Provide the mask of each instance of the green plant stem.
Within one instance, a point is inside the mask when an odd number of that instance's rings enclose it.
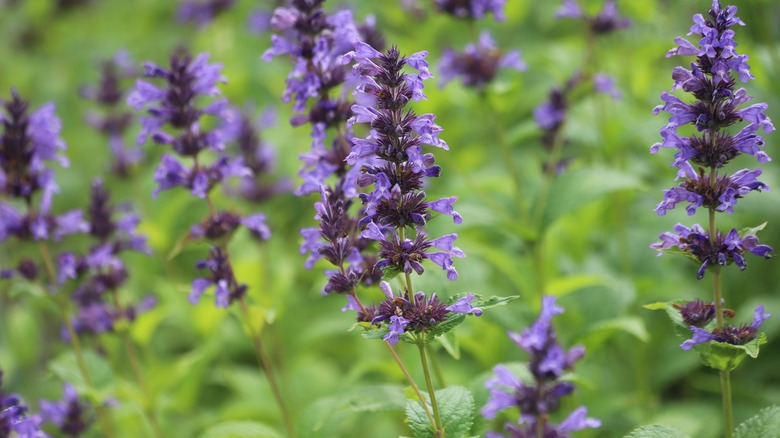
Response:
[[[427,345],[425,347],[428,351],[428,355],[430,359],[436,379],[440,387],[446,387],[446,385],[440,364],[438,359],[435,353],[430,350]]]
[[[543,244],[539,239],[529,242],[532,255],[532,266],[536,283],[536,290],[540,297],[546,294],[546,279],[544,269],[544,259]],[[540,240],[543,236],[539,236]]]
[[[434,424],[433,424],[436,436],[440,438],[443,434],[442,424],[437,401],[428,362],[424,341],[421,337],[417,339],[417,344],[420,354],[422,365],[432,407],[434,418]]]
[[[149,422],[154,434],[158,438],[165,438],[154,410],[154,401],[141,368],[140,363],[135,345],[129,334],[128,328],[122,331],[122,339],[135,377],[142,391],[145,401],[143,411]],[[116,310],[120,315],[124,315],[124,309],[119,298],[119,293],[116,288],[112,288],[111,292]]]
[[[255,329],[251,319],[248,306],[243,295],[239,300],[240,307],[245,323],[249,329],[251,337],[252,338],[259,364],[265,375],[281,413],[287,430],[290,437],[295,437],[295,431],[290,414],[285,404],[279,388],[276,381],[271,363],[263,347],[261,336]]]
[[[723,435],[727,438],[733,438],[733,415],[732,394],[730,378],[730,371],[721,371],[720,376],[725,434]],[[723,311],[722,306],[722,293],[720,285],[720,267],[716,265],[711,269],[713,280],[713,290],[716,319],[716,327],[721,330],[724,325]],[[715,221],[716,208],[711,206],[709,209],[709,234],[711,247],[714,247],[717,239],[717,233]],[[717,169],[713,166],[710,170],[710,183],[713,188],[717,178]]]
[[[66,300],[66,299],[55,292],[55,299],[67,330],[80,372],[90,392],[95,392],[95,388],[85,360],[79,337],[72,323]],[[44,241],[39,241],[39,247],[48,276],[52,285],[56,284],[56,274],[48,247]],[[96,406],[98,421],[106,437],[112,438],[114,434],[110,419],[107,413],[105,405]]]
[[[399,367],[405,376],[418,397],[423,408],[431,424],[435,424],[435,420],[419,387],[416,383],[393,347],[388,341],[383,341],[391,353]]]

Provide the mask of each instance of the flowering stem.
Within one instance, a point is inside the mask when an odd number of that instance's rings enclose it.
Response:
[[[95,392],[95,388],[90,375],[86,364],[78,335],[71,321],[66,299],[55,293],[55,299],[67,330],[80,372],[90,392]],[[51,284],[55,284],[56,280],[56,275],[49,250],[45,242],[39,241],[39,247]],[[114,436],[113,429],[109,418],[105,409],[105,405],[96,406],[98,420],[105,435],[110,438]]]
[[[434,389],[426,352],[426,347],[421,335],[417,340],[417,345],[419,350],[424,373],[434,416],[434,422],[433,424],[436,436],[441,438],[443,432],[438,404],[435,395],[435,389]]]
[[[723,398],[723,405],[725,428],[725,438],[732,438],[734,429],[733,424],[733,413],[731,400],[732,396],[730,377],[730,371],[722,371],[720,374],[720,379]]]
[[[149,390],[139,362],[137,350],[130,336],[127,327],[122,332],[122,338],[133,372],[145,399],[144,408],[144,412],[153,430],[155,436],[159,438],[164,438],[161,427],[154,411],[153,398]],[[123,315],[124,311],[119,298],[119,294],[117,288],[111,288],[111,292],[115,307],[118,314]]]
[[[255,348],[259,364],[263,370],[265,374],[282,415],[284,423],[290,437],[295,437],[295,432],[291,418],[282,397],[274,376],[271,363],[263,347],[261,337],[252,324],[248,306],[243,295],[239,300],[241,311],[246,324],[248,326]]]
[[[423,408],[431,424],[435,424],[434,418],[425,400],[419,387],[414,380],[409,372],[404,365],[403,362],[393,347],[388,341],[384,341],[384,343],[388,348],[395,360],[401,370],[405,376],[418,397]]]

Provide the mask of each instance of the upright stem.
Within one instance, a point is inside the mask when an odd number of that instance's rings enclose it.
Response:
[[[263,347],[260,334],[255,330],[251,320],[248,306],[243,295],[239,300],[241,311],[246,324],[249,328],[250,332],[255,348],[259,364],[263,370],[278,406],[280,410],[290,438],[295,436],[295,432],[289,412],[284,402],[280,391],[276,381],[271,363]]]
[[[732,395],[730,377],[730,371],[720,371],[720,377],[725,434],[725,438],[732,438],[734,429],[733,424],[733,416]],[[716,265],[712,269],[714,301],[716,316],[716,325],[718,329],[722,329],[724,325],[723,311],[722,306],[722,292],[720,286],[720,266]],[[711,247],[714,247],[717,239],[717,231],[715,225],[715,220],[716,208],[711,206],[709,209],[709,234]],[[713,187],[717,179],[717,169],[713,166],[710,170],[710,185]]]
[[[418,339],[417,344],[419,350],[424,373],[434,415],[434,427],[436,436],[439,437],[443,436],[443,430],[437,401],[435,396],[435,392],[429,367],[427,357],[425,345],[422,339]]]
[[[432,425],[435,424],[435,420],[421,391],[419,387],[414,380],[391,344],[387,340],[384,343],[390,351],[399,367],[404,374],[419,399],[422,406],[428,418]]]
[[[150,424],[154,434],[158,438],[164,438],[161,427],[154,411],[153,398],[147,384],[139,362],[137,351],[128,331],[125,329],[122,333],[122,338],[133,372],[145,399],[144,412]],[[124,309],[119,298],[119,293],[116,288],[112,288],[111,292],[116,310],[120,315],[124,315]]]
[[[67,330],[80,372],[89,390],[94,393],[95,388],[91,377],[88,370],[79,338],[70,318],[70,313],[68,309],[66,298],[55,293],[55,299]],[[56,284],[57,279],[50,253],[48,247],[44,241],[39,241],[39,247],[50,281],[52,285]],[[114,436],[112,425],[107,413],[105,405],[96,406],[98,421],[105,435],[110,438]]]

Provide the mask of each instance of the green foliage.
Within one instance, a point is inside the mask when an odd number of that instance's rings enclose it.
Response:
[[[674,429],[660,425],[650,425],[641,427],[633,431],[624,438],[689,438],[688,436]]]
[[[747,420],[738,426],[735,431],[735,438],[776,438],[780,437],[780,407],[776,406],[770,406],[762,410],[755,416]]]
[[[468,389],[458,386],[453,386],[435,391],[439,409],[445,438],[461,438],[469,435],[475,413],[475,408],[473,396]],[[435,432],[422,406],[418,401],[408,400],[406,407],[407,422],[414,433],[414,438],[436,438]]]
[[[199,438],[282,438],[282,434],[262,423],[250,421],[228,421],[210,427],[199,436]]]

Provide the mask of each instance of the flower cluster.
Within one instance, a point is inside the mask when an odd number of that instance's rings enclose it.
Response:
[[[204,107],[197,107],[196,100],[201,94],[213,97],[220,95],[217,83],[226,81],[221,75],[221,65],[207,63],[208,55],[202,54],[193,59],[187,55],[178,54],[172,57],[170,69],[165,69],[150,63],[146,63],[146,76],[165,79],[167,87],[162,89],[139,79],[127,102],[138,110],[148,105],[148,118],[140,118],[143,128],[138,141],[145,141],[149,135],[157,143],[170,145],[179,156],[192,158],[193,164],[189,169],[176,158],[167,154],[162,157],[162,163],[154,173],[158,186],[154,193],[179,186],[189,189],[194,196],[205,199],[209,206],[209,215],[191,227],[187,240],[204,238],[214,242],[208,259],[197,264],[198,268],[212,270],[211,284],[200,278],[194,281],[190,301],[195,303],[209,285],[217,285],[217,307],[226,307],[231,302],[244,296],[246,286],[237,286],[225,248],[229,238],[239,226],[245,226],[256,238],[269,239],[270,231],[264,214],[244,216],[215,208],[209,195],[210,191],[231,177],[246,179],[256,177],[252,170],[246,166],[243,157],[232,157],[226,150],[226,144],[236,141],[247,144],[243,146],[258,170],[262,168],[261,157],[257,155],[257,144],[237,111],[229,106],[226,99],[216,100]],[[212,130],[203,132],[199,120],[203,114],[209,114],[219,119]],[[200,161],[201,153],[208,149],[219,156],[213,163],[207,165]],[[172,132],[164,130],[167,125]]]
[[[438,65],[439,73],[439,83],[441,87],[459,77],[465,86],[481,89],[495,78],[499,68],[509,68],[519,71],[524,71],[527,66],[521,59],[519,50],[512,50],[504,54],[497,48],[495,43],[488,31],[484,31],[480,34],[479,43],[467,45],[462,53],[458,53],[451,49],[445,49]]]
[[[655,115],[664,110],[671,115],[668,124],[660,130],[664,141],[654,144],[650,152],[655,153],[661,148],[676,149],[673,165],[679,169],[677,177],[683,180],[679,185],[664,192],[664,199],[655,209],[660,216],[680,203],[687,203],[686,210],[690,216],[700,207],[708,208],[711,216],[716,212],[732,213],[737,200],[752,191],[769,190],[768,186],[757,179],[761,174],[761,169],[742,169],[730,175],[718,171],[727,163],[741,154],[754,155],[761,163],[770,160],[762,149],[763,139],[755,133],[760,129],[767,133],[775,130],[770,120],[764,113],[768,106],[764,103],[742,106],[751,99],[743,88],[737,89],[733,73],[738,74],[743,83],[753,78],[746,62],[749,56],[737,54],[732,27],[737,24],[744,25],[736,15],[737,8],[733,6],[722,8],[718,0],[714,0],[707,19],[700,14],[694,16],[694,24],[689,35],[700,35],[699,47],[681,37],[674,39],[678,46],[666,54],[698,57],[689,70],[680,66],[674,68],[672,76],[675,82],[671,90],[679,88],[694,95],[696,101],[688,103],[665,91],[661,94],[664,104],[654,108]],[[660,251],[676,246],[702,263],[696,275],[701,279],[708,267],[716,269],[733,261],[741,269],[747,267],[743,255],[746,251],[765,257],[771,256],[773,250],[768,246],[759,244],[754,234],[740,236],[735,228],[725,234],[713,229],[707,232],[696,224],[691,229],[679,224],[675,227],[676,233],[662,233],[661,241],[650,246]],[[682,138],[677,129],[688,124],[695,126],[699,134]],[[730,134],[722,129],[741,122],[749,123],[736,134]]]
[[[450,313],[472,314],[479,317],[483,311],[470,305],[474,298],[474,294],[469,294],[459,299],[451,305],[448,306],[439,299],[435,293],[428,296],[423,292],[411,294],[404,292],[396,296],[393,292],[389,283],[382,281],[380,287],[387,297],[377,306],[371,309],[372,317],[369,322],[378,325],[382,322],[389,322],[387,326],[390,331],[382,338],[392,344],[397,344],[400,335],[407,332],[412,333],[427,333],[437,325],[445,320]]]
[[[758,331],[764,320],[770,317],[770,314],[764,313],[764,309],[763,305],[758,305],[755,311],[754,318],[752,323],[739,326],[725,325],[722,327],[715,327],[710,330],[694,324],[689,327],[693,334],[691,339],[685,341],[679,346],[684,350],[691,350],[694,345],[705,343],[712,341],[734,345],[743,345],[755,339]],[[732,312],[727,316],[734,316]],[[713,311],[713,315],[710,319],[715,316]]]
[[[109,194],[101,180],[97,179],[92,183],[91,200],[87,213],[90,235],[95,242],[85,255],[80,256],[70,252],[62,253],[58,258],[59,275],[58,282],[61,286],[67,279],[77,279],[78,283],[72,295],[78,309],[73,325],[77,332],[99,333],[112,330],[116,322],[120,320],[133,321],[139,312],[147,310],[155,305],[155,298],[148,296],[137,306],[119,306],[118,292],[130,275],[119,257],[124,251],[131,251],[150,254],[151,250],[147,245],[145,236],[138,234],[136,228],[140,220],[129,205],[111,205]],[[64,338],[70,335],[63,330]]]
[[[0,369],[0,437],[10,437],[12,432],[21,438],[48,438],[48,436],[40,430],[40,426],[44,419],[38,414],[28,415],[28,408],[18,395],[12,394],[4,394],[1,388],[3,383],[3,371]]]
[[[423,144],[449,150],[448,144],[437,136],[443,129],[434,123],[435,114],[418,115],[406,107],[410,100],[418,101],[425,98],[422,80],[432,77],[425,59],[427,52],[419,52],[403,58],[394,47],[383,54],[364,43],[356,43],[356,50],[346,55],[345,60],[356,60],[355,68],[361,75],[361,83],[356,89],[357,93],[373,95],[376,99],[376,106],[354,105],[352,109],[355,114],[347,123],[370,123],[369,137],[352,139],[354,145],[346,162],[353,163],[370,158],[372,162],[367,162],[361,166],[357,184],[361,187],[373,186],[373,191],[359,195],[365,208],[359,223],[364,230],[361,236],[380,242],[380,260],[377,264],[386,274],[423,272],[421,262],[425,257],[446,270],[451,281],[458,277],[453,264],[453,257],[464,257],[463,251],[453,245],[456,234],[430,240],[422,228],[435,212],[451,216],[456,224],[462,223],[462,218],[453,208],[455,196],[428,202],[422,188],[427,178],[440,176],[441,168],[434,164],[434,154],[423,152]],[[418,74],[405,74],[402,70],[405,64],[416,70]],[[443,252],[427,253],[430,247],[440,248]],[[406,228],[411,228],[415,234],[406,238]]]
[[[304,183],[294,192],[300,196],[318,192],[331,175],[336,175],[339,181],[333,185],[335,193],[344,192],[347,197],[357,196],[357,189],[354,185],[356,169],[349,173],[344,160],[350,149],[349,139],[354,136],[350,128],[344,129],[344,124],[351,115],[351,103],[344,93],[346,86],[339,95],[335,91],[338,87],[355,81],[354,75],[341,61],[341,57],[353,47],[356,41],[360,40],[383,45],[382,37],[376,32],[373,19],[369,18],[365,25],[359,26],[354,23],[351,12],[346,10],[329,15],[322,9],[323,0],[294,0],[289,7],[281,7],[276,9],[271,20],[272,27],[281,34],[271,35],[272,45],[263,55],[263,60],[270,61],[274,56],[289,55],[295,63],[287,78],[287,85],[282,97],[283,102],[293,101],[293,110],[298,113],[290,121],[293,126],[312,125],[312,150],[300,156],[304,164],[298,173]],[[330,147],[326,147],[327,130],[335,130]],[[309,106],[309,99],[317,100]]]
[[[125,144],[123,136],[133,119],[131,112],[122,110],[119,105],[123,98],[125,91],[122,85],[123,81],[135,75],[135,69],[127,52],[121,52],[112,58],[101,63],[101,77],[97,86],[86,86],[81,89],[82,96],[95,102],[103,108],[103,113],[91,112],[86,115],[86,122],[107,137],[109,146],[113,156],[111,172],[121,177],[128,177],[131,168],[139,163],[143,156],[140,146],[129,147]]]
[[[585,13],[577,0],[565,0],[555,15],[558,18],[571,18],[584,20],[587,24],[591,33],[595,35],[604,34],[630,26],[631,22],[624,17],[620,16],[617,9],[616,0],[605,0],[602,10],[596,16],[590,16]]]
[[[472,20],[476,20],[484,18],[488,13],[492,13],[495,20],[500,22],[506,19],[504,11],[506,0],[434,0],[438,9],[457,18]]]
[[[549,414],[558,410],[561,397],[571,394],[575,388],[573,383],[559,380],[564,372],[572,369],[574,363],[584,356],[584,347],[575,346],[566,351],[558,344],[552,324],[552,317],[563,312],[563,309],[555,304],[555,296],[544,296],[541,313],[538,320],[529,328],[520,333],[509,333],[509,337],[530,355],[529,370],[533,378],[533,382],[524,382],[519,379],[505,366],[499,365],[494,368],[494,376],[485,383],[490,392],[489,400],[480,412],[488,419],[494,419],[499,411],[516,407],[520,409],[520,418],[518,423],[506,423],[505,430],[514,438],[531,438],[539,436],[538,431],[542,429],[544,438],[567,438],[571,432],[600,426],[600,421],[592,418],[587,418],[587,408],[583,406],[576,409],[561,423],[555,425],[549,421]],[[491,438],[504,437],[500,434],[489,432],[487,436]]]
[[[40,400],[41,414],[45,420],[52,423],[65,435],[75,437],[81,436],[91,425],[92,419],[87,416],[87,404],[80,400],[75,388],[68,384],[63,384],[63,400],[54,401]]]
[[[54,114],[54,104],[47,104],[28,115],[28,105],[14,90],[11,100],[4,102],[5,114],[0,113],[3,130],[0,140],[0,194],[4,199],[22,201],[27,211],[21,212],[10,203],[0,202],[0,243],[14,236],[21,240],[58,240],[65,235],[87,232],[89,227],[80,210],[73,210],[61,215],[54,215],[51,211],[53,197],[59,190],[53,170],[48,167],[48,162],[55,161],[64,166],[68,165],[67,159],[58,153],[67,147],[59,137],[61,122]],[[8,278],[19,275],[29,279],[35,279],[39,270],[37,263],[29,259],[22,259],[15,268],[6,268],[0,272],[0,278]]]
[[[180,22],[192,22],[200,26],[205,26],[212,22],[217,16],[232,8],[235,0],[185,0],[180,3],[177,12],[177,17]]]

